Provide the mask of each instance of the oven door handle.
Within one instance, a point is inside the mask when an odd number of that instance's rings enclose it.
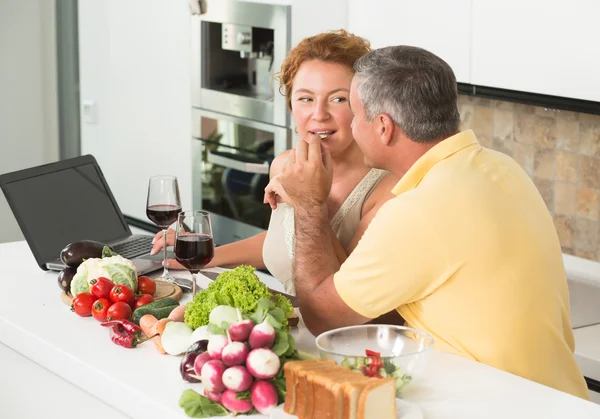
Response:
[[[240,171],[249,173],[262,174],[269,175],[269,166],[268,162],[260,163],[253,163],[247,162],[230,157],[226,157],[221,155],[215,154],[208,150],[207,157],[208,162],[226,167],[232,169]]]

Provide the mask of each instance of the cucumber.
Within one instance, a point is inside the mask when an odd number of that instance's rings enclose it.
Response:
[[[171,311],[179,305],[178,299],[170,298],[164,298],[164,299],[153,302],[142,306],[133,311],[132,318],[133,322],[139,325],[139,319],[146,314],[151,314],[159,320],[168,317]]]

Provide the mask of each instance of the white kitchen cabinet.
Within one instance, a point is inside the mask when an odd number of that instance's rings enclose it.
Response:
[[[353,32],[370,40],[374,48],[399,44],[416,46],[429,50],[442,58],[452,67],[459,82],[470,83],[471,29],[471,0],[457,0],[453,1],[437,0],[425,0],[421,1],[407,0],[348,0],[348,29]]]
[[[579,0],[550,2],[542,0],[505,0],[499,1],[473,0],[472,18],[473,22],[471,84],[595,101],[600,101],[600,26],[597,21],[600,16],[600,3],[596,0]]]

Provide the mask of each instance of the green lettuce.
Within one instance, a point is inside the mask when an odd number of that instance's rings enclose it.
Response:
[[[240,309],[246,316],[250,316],[256,312],[258,307],[258,301],[262,298],[269,299],[284,312],[283,326],[288,329],[287,319],[293,312],[293,307],[289,300],[283,296],[279,295],[272,296],[267,286],[261,282],[255,273],[255,268],[247,265],[241,265],[234,269],[221,273],[206,289],[199,292],[190,303],[185,306],[184,322],[193,329],[209,324],[209,315],[212,310],[219,305],[227,305]]]

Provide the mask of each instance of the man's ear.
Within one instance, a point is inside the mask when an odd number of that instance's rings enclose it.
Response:
[[[385,114],[380,114],[376,117],[378,120],[378,133],[380,137],[381,143],[387,146],[391,144],[393,138],[393,134],[395,125],[392,119],[389,115]]]

